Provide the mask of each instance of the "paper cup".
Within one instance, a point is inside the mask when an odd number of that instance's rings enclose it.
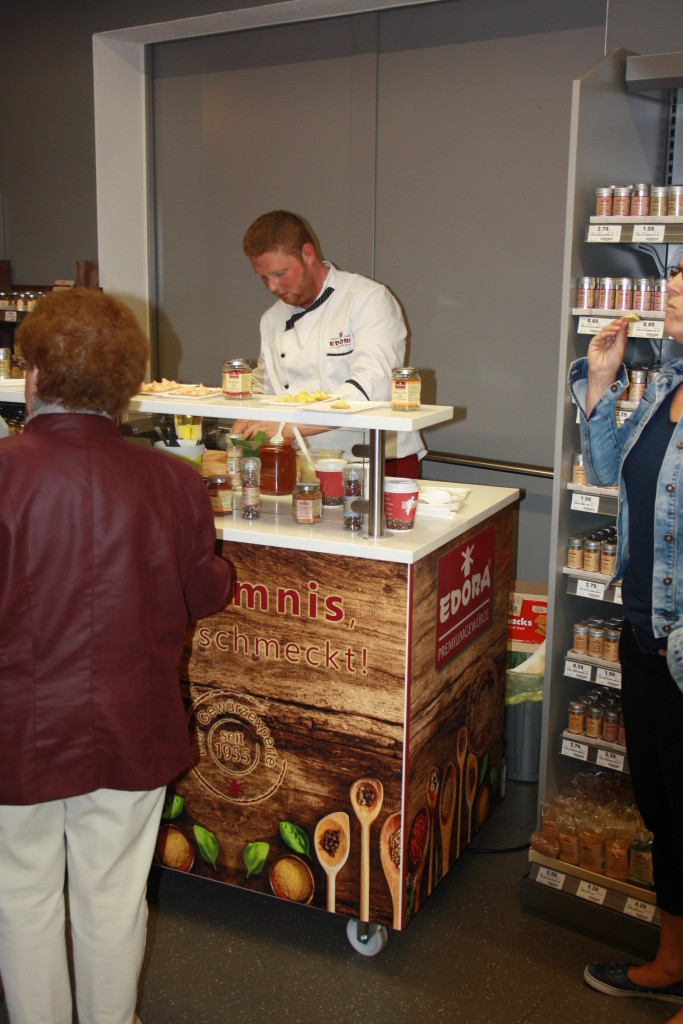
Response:
[[[166,446],[162,440],[154,443],[154,448],[186,461],[195,468],[198,472],[202,473],[202,463],[205,450],[205,445],[186,446],[176,447]]]
[[[343,506],[343,480],[342,471],[346,463],[346,459],[318,459],[315,464],[316,476],[320,482],[322,494],[322,505],[327,506]]]
[[[384,487],[384,510],[387,530],[407,530],[413,528],[419,491],[417,481],[399,479],[395,480],[385,480]]]

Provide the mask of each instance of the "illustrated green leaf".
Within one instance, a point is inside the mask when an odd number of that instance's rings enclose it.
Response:
[[[195,824],[193,827],[194,833],[201,856],[207,862],[215,869],[217,859],[219,852],[219,845],[216,836],[210,831],[201,826]]]
[[[254,874],[259,874],[263,868],[267,858],[269,850],[269,843],[264,841],[256,841],[245,844],[243,854],[243,858],[247,871],[247,878]]]
[[[166,820],[172,820],[179,817],[183,810],[184,806],[183,798],[176,794],[169,794],[166,798],[162,812],[162,818]]]
[[[286,821],[281,821],[279,827],[281,837],[288,847],[297,853],[310,857],[310,840],[305,830],[298,826]]]

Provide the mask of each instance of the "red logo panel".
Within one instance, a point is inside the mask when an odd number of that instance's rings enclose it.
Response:
[[[493,568],[495,529],[492,525],[443,557],[438,561],[437,586],[437,619],[435,664],[438,669],[447,663],[491,623],[493,590]]]

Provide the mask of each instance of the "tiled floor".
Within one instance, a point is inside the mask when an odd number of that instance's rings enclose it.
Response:
[[[477,838],[405,931],[391,934],[387,947],[376,957],[362,957],[348,944],[344,919],[174,873],[154,871],[150,880],[148,949],[143,973],[139,1011],[143,1024],[398,1024],[420,1022],[427,1024],[630,1024],[667,1021],[677,1008],[652,1001],[608,998],[589,989],[581,979],[585,962],[597,959],[627,959],[617,950],[521,912],[520,887],[527,865],[526,851],[501,852],[525,843],[535,825],[537,789],[530,783],[509,783],[507,796]],[[6,1008],[0,1005],[0,1024],[7,1024]]]

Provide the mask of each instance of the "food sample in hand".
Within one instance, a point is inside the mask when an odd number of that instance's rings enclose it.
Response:
[[[632,311],[629,311],[623,315],[622,319],[631,322],[635,322],[641,320],[638,314]]]

